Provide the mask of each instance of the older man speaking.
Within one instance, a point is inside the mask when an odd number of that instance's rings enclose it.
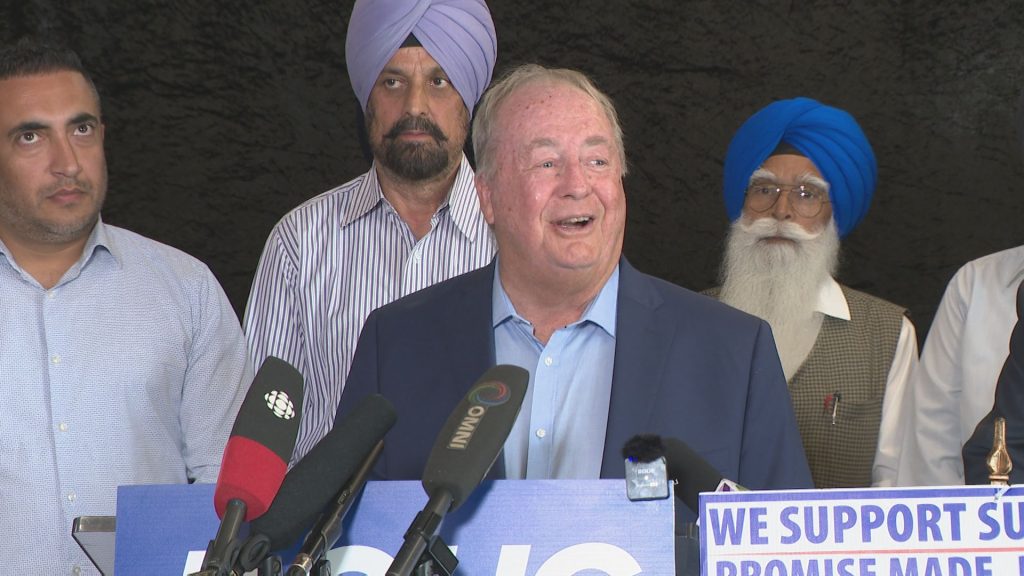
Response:
[[[877,165],[871,146],[855,120],[845,112],[807,98],[777,101],[751,116],[732,139],[725,162],[725,202],[731,225],[722,271],[721,301],[767,320],[772,327],[815,485],[824,488],[894,484],[903,435],[904,390],[917,356],[915,330],[902,308],[836,282],[840,241],[858,225],[868,210],[877,181]]]
[[[520,365],[531,373],[528,396],[491,476],[514,478],[623,478],[621,450],[626,440],[643,431],[683,439],[725,476],[752,488],[808,488],[811,482],[770,331],[764,321],[635,270],[621,254],[625,223],[626,199],[622,180],[626,165],[621,131],[612,102],[579,72],[531,65],[519,68],[492,87],[482,102],[474,124],[474,147],[478,160],[477,186],[483,211],[497,238],[500,253],[491,266],[445,281],[379,309],[366,322],[339,410],[344,415],[364,396],[379,391],[395,404],[399,420],[389,435],[376,472],[388,479],[420,479],[435,437],[449,414],[476,379],[495,363]],[[695,513],[679,505],[680,518],[692,522]]]

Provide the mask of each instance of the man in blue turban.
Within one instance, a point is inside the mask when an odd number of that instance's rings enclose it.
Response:
[[[294,365],[305,377],[304,414],[293,460],[297,461],[330,429],[362,325],[371,311],[395,299],[488,263],[496,250],[492,233],[481,213],[472,170],[463,152],[474,107],[490,81],[496,57],[496,35],[485,0],[356,0],[349,23],[345,46],[349,78],[365,116],[365,126],[373,161],[370,171],[345,184],[315,197],[290,212],[275,226],[266,244],[250,294],[244,324],[254,366],[272,354]]]
[[[903,308],[836,282],[840,239],[850,233],[867,213],[877,180],[877,164],[869,142],[855,120],[848,113],[804,97],[773,102],[746,121],[733,138],[726,155],[724,197],[731,224],[722,270],[722,286],[717,296],[725,303],[766,319],[772,327],[815,485],[822,488],[894,484],[904,429],[906,383],[917,360],[916,333]]]

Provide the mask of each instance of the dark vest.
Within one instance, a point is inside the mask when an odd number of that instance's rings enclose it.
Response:
[[[850,321],[825,316],[818,336],[808,356],[789,382],[789,389],[796,418],[815,486],[819,488],[870,487],[872,470],[878,439],[885,388],[902,325],[905,309],[876,297],[842,286],[850,311]],[[717,297],[718,289],[708,292]]]

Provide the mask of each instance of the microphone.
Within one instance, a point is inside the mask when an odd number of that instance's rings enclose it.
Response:
[[[225,448],[214,496],[214,505],[221,522],[214,540],[209,544],[199,576],[225,576],[229,574],[240,548],[237,536],[243,520],[251,520],[266,511],[281,485],[295,444],[301,417],[303,378],[296,369],[276,357],[268,356],[259,369],[241,405]]]
[[[364,486],[372,469],[384,447],[384,442],[380,439],[352,477],[335,497],[331,508],[322,514],[304,541],[302,548],[287,571],[285,576],[309,576],[313,574],[333,574],[329,561],[322,557],[336,543],[342,532],[342,523],[349,509]]]
[[[445,515],[462,504],[485,476],[497,458],[511,430],[524,400],[530,374],[518,366],[498,365],[488,370],[473,386],[451,413],[436,439],[425,467],[422,483],[429,498],[426,505],[413,521],[405,535],[404,543],[387,571],[387,576],[409,576],[420,562],[440,564],[442,570],[450,574],[459,562],[437,535]]]
[[[747,489],[726,478],[684,442],[674,438],[663,438],[657,435],[648,434],[635,436],[623,446],[623,454],[627,461],[627,478],[631,464],[635,467],[635,462],[648,463],[662,458],[665,462],[666,476],[677,483],[676,496],[696,514],[699,510],[699,493],[704,492],[723,492]],[[631,490],[627,483],[627,496]]]
[[[262,553],[247,553],[243,569],[252,570],[269,550],[281,550],[292,545],[336,494],[336,501],[344,495],[351,483],[339,492],[337,488],[366,468],[367,474],[372,466],[365,463],[375,457],[371,453],[394,424],[396,415],[392,404],[382,396],[375,394],[364,398],[347,417],[337,423],[286,475],[277,496],[264,515],[254,520],[250,526],[250,542],[263,541]],[[343,520],[344,511],[333,507],[321,519],[322,530],[326,531],[332,514],[338,512]],[[325,550],[333,545],[333,541],[325,545]]]

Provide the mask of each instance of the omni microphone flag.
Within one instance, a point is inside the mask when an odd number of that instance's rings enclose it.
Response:
[[[437,536],[444,516],[461,505],[483,479],[497,458],[512,428],[524,400],[530,374],[519,366],[499,365],[490,369],[474,384],[461,402],[456,406],[438,435],[425,467],[422,483],[429,498],[427,504],[414,520],[406,534],[404,543],[386,573],[390,576],[408,576],[422,562],[438,562],[448,574],[458,562]]]
[[[303,378],[299,372],[285,362],[275,357],[268,357],[261,366],[242,402],[225,449],[214,497],[215,510],[222,520],[215,538],[210,543],[199,576],[229,575],[240,548],[237,536],[243,520],[250,520],[264,513],[272,502],[285,475],[287,464],[295,445],[301,415]]]

